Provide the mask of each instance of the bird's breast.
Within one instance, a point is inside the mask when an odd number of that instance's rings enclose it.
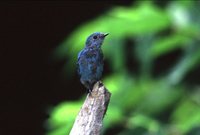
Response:
[[[98,54],[99,53],[98,50],[94,49],[96,50],[88,50],[86,54],[86,57],[89,58],[96,57]]]

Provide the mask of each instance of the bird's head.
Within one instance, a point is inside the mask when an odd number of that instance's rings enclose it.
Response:
[[[86,43],[86,47],[90,47],[94,46],[97,47],[101,47],[102,43],[103,43],[104,39],[108,34],[109,33],[104,33],[96,32],[92,34],[87,38]]]

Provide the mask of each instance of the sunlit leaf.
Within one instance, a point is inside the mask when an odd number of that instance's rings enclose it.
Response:
[[[147,114],[156,114],[160,113],[170,106],[171,105],[176,102],[181,95],[182,91],[181,92],[182,88],[180,87],[175,87],[171,86],[167,83],[165,79],[162,80],[158,81],[155,81],[150,84],[151,85],[146,85],[149,83],[145,83],[142,85],[147,86],[143,88],[145,88],[146,94],[140,99],[141,101],[142,102],[138,103],[137,111],[140,112],[144,112]]]
[[[115,125],[116,125],[120,122],[122,122],[124,118],[123,111],[124,110],[121,110],[118,106],[110,105],[104,118],[103,122],[104,126],[104,130],[114,126]]]
[[[47,128],[51,131],[49,131],[48,135],[64,135],[69,132],[71,128],[77,114],[80,109],[81,105],[81,102],[64,102],[54,108],[51,112],[50,117],[47,121]]]
[[[127,124],[127,127],[130,128],[134,128],[141,127],[145,128],[151,133],[155,133],[159,131],[160,127],[160,125],[158,121],[154,120],[154,119],[149,117],[145,115],[139,114],[135,114],[137,115],[132,116],[129,120]]]
[[[188,98],[190,97],[186,97],[182,103],[178,104],[177,108],[174,112],[171,119],[174,125],[175,124],[176,124],[176,128],[177,128],[185,133],[192,129],[194,127],[196,127],[200,125],[200,106],[196,104],[189,99]]]
[[[200,47],[198,45],[190,44],[190,47],[189,45],[187,49],[186,47],[186,52],[184,56],[183,56],[179,62],[177,62],[177,63],[171,72],[168,77],[170,83],[171,81],[171,84],[176,84],[183,80],[183,79],[187,73],[195,67],[200,63]]]
[[[187,45],[188,45],[191,40],[189,37],[184,36],[177,34],[173,35],[169,35],[171,36],[161,38],[157,40],[154,44],[151,49],[151,54],[153,57],[157,57],[173,50],[178,48],[182,48]]]

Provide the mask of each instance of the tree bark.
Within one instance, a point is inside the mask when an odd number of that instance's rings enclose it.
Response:
[[[100,133],[102,126],[102,122],[108,106],[111,94],[104,86],[102,82],[100,81],[94,85],[92,92],[88,94],[84,103],[77,117],[70,133],[70,135],[100,135]]]

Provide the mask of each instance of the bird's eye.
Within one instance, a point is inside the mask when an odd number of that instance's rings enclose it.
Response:
[[[93,36],[93,39],[97,39],[97,36]]]

